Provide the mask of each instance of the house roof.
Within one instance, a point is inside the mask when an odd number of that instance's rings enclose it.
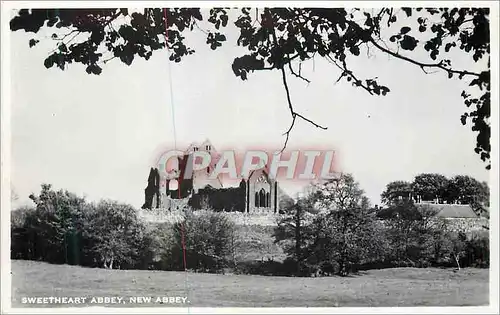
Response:
[[[469,205],[451,204],[435,204],[419,203],[415,205],[418,207],[428,206],[432,209],[436,210],[437,212],[436,216],[444,218],[477,218],[479,217],[473,210]]]

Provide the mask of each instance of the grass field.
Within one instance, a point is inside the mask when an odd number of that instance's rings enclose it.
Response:
[[[466,269],[456,272],[451,269],[433,269],[400,268],[368,271],[351,277],[304,278],[236,275],[197,274],[180,272],[109,270],[50,264],[30,261],[12,261],[12,307],[32,306],[41,307],[50,305],[22,304],[22,297],[70,296],[74,297],[91,296],[122,296],[127,303],[130,297],[142,296],[149,297],[174,296],[187,296],[188,304],[135,304],[105,305],[127,307],[142,306],[252,307],[324,307],[429,306],[481,306],[488,305],[489,271],[484,269]],[[91,305],[88,298],[85,305]]]

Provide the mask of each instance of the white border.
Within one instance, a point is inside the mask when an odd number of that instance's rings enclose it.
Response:
[[[498,195],[499,187],[498,173],[499,141],[498,137],[499,133],[499,98],[498,87],[500,83],[498,74],[499,66],[499,3],[495,1],[404,1],[393,1],[389,4],[393,7],[405,6],[410,7],[445,7],[454,6],[489,7],[491,11],[491,78],[492,84],[491,97],[492,109],[491,124],[492,130],[491,141],[492,149],[491,154],[492,168],[490,172],[491,201],[490,236],[491,261],[490,274],[490,305],[486,307],[413,307],[399,308],[395,307],[365,308],[217,308],[118,308],[11,308],[10,245],[10,140],[10,93],[11,89],[10,74],[10,10],[23,7],[36,8],[65,7],[70,8],[93,7],[187,7],[242,6],[259,7],[285,6],[330,7],[378,7],[387,6],[387,1],[289,1],[285,2],[274,1],[140,1],[98,1],[12,1],[6,2],[2,1],[1,66],[2,71],[1,90],[1,216],[1,297],[2,313],[11,314],[36,313],[43,314],[79,313],[154,314],[177,313],[237,313],[248,314],[252,313],[293,314],[365,313],[370,314],[394,314],[399,313],[444,314],[486,313],[498,314],[499,308],[498,299],[499,295],[498,284],[499,277],[498,263],[499,245],[498,241],[499,203]]]

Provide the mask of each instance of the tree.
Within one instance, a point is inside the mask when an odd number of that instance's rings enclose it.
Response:
[[[24,206],[18,208],[11,212],[11,258],[14,259],[33,259],[34,251],[35,248],[33,240],[30,236],[31,232],[27,224],[28,218],[33,217],[35,212],[35,208],[31,206]]]
[[[280,212],[281,213],[285,212],[285,209],[289,209],[291,207],[295,204],[295,201],[289,196],[285,193],[281,193],[280,192],[278,201]]]
[[[457,202],[461,204],[465,204],[470,205],[478,212],[483,212],[485,208],[489,206],[489,188],[487,183],[477,181],[477,180],[470,176],[464,175],[457,175],[450,180],[448,188],[448,202]]]
[[[440,201],[446,200],[447,196],[448,183],[448,179],[444,176],[439,174],[429,173],[423,173],[425,174],[420,174],[415,177],[411,185],[412,189],[418,200],[422,200],[427,201],[436,199]]]
[[[465,253],[467,243],[466,245],[467,238],[465,234],[461,232],[460,231],[456,237],[451,238],[451,253],[457,265],[458,270],[462,269],[461,268],[460,263],[460,258],[464,257],[466,253],[466,251]]]
[[[338,264],[337,274],[346,275],[351,272],[354,265],[360,263],[367,262],[374,258],[380,258],[381,248],[383,241],[379,238],[381,229],[376,220],[375,209],[370,206],[368,199],[359,185],[350,174],[342,174],[340,178],[317,185],[314,190],[315,206],[321,211],[313,224],[315,233],[309,247],[311,259],[317,262],[325,262],[329,265]]]
[[[85,221],[84,234],[87,252],[86,253],[99,263],[99,266],[109,269],[134,266],[143,253],[145,246],[150,240],[145,237],[147,236],[145,227],[140,220],[135,210],[132,206],[108,200],[102,200],[93,207],[87,213],[87,217]]]
[[[212,212],[208,212],[197,215],[188,212],[183,222],[178,223],[173,226],[174,241],[168,255],[170,259],[170,265],[167,267],[172,270],[184,270],[184,268],[200,271],[218,271],[228,266],[229,263],[235,259],[233,253],[235,242],[235,225],[224,213]],[[186,266],[184,266],[184,256],[186,260]]]
[[[206,33],[206,42],[214,51],[228,39],[222,31],[232,23],[240,33],[236,43],[247,51],[241,56],[235,57],[232,64],[234,74],[244,80],[254,71],[278,70],[281,74],[291,118],[291,124],[286,133],[285,147],[297,118],[301,119],[322,130],[326,128],[294,110],[287,81],[287,72],[300,79],[309,82],[301,73],[301,64],[318,56],[327,60],[340,74],[337,81],[344,79],[374,95],[385,95],[391,90],[378,82],[376,78],[361,78],[350,69],[354,59],[376,51],[421,68],[426,74],[431,69],[469,82],[469,89],[460,92],[468,109],[460,118],[463,125],[471,120],[473,132],[478,132],[475,151],[483,161],[490,161],[490,43],[489,8],[407,8],[399,9],[383,8],[377,10],[334,8],[242,8],[238,9],[214,8],[207,13],[195,8],[177,8],[173,9],[147,8],[140,12],[131,12],[127,9],[22,9],[10,22],[10,29],[37,33],[42,29],[64,29],[56,32],[50,38],[56,42],[55,48],[45,60],[44,65],[48,68],[56,66],[63,70],[71,63],[83,63],[88,74],[101,74],[104,64],[116,58],[131,66],[136,56],[149,60],[154,51],[169,47],[171,61],[178,62],[195,51],[186,45],[184,33],[196,30]],[[452,50],[461,53],[466,58],[480,64],[482,71],[460,69],[445,55]],[[429,60],[418,60],[411,54],[419,50],[428,52]],[[34,46],[41,40],[33,37],[29,42],[30,47]]]
[[[79,264],[81,248],[79,242],[84,220],[84,214],[87,209],[87,205],[85,199],[67,191],[62,190],[56,191],[52,190],[52,186],[48,184],[42,184],[42,189],[38,196],[32,194],[28,197],[36,204],[36,211],[26,219],[26,226],[35,247],[35,257],[42,260],[55,263],[64,263]]]
[[[437,260],[437,255],[435,251],[439,251],[442,246],[434,241],[442,235],[435,234],[441,228],[440,221],[434,219],[437,211],[426,205],[415,205],[412,200],[401,200],[392,204],[387,208],[379,212],[378,216],[384,220],[387,229],[391,252],[390,258],[398,265],[409,262],[415,266],[418,260],[422,263],[427,263],[431,260]]]
[[[401,199],[407,199],[411,198],[413,191],[411,183],[404,181],[394,181],[386,185],[386,189],[384,191],[381,195],[381,200],[384,204],[388,205],[392,204]]]
[[[306,253],[307,239],[310,233],[311,214],[312,206],[307,197],[303,197],[294,202],[288,201],[287,207],[282,209],[284,215],[280,219],[274,233],[275,241],[277,243],[281,243],[286,254],[296,262],[296,273],[301,274],[304,270],[304,261],[306,257]]]

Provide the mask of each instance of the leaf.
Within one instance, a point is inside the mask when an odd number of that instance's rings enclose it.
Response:
[[[445,46],[445,52],[449,52],[450,48],[452,47],[452,43],[447,43]]]
[[[351,48],[350,46],[350,51],[353,55],[358,56],[359,56],[360,52],[360,50],[358,46],[352,46]]]
[[[226,41],[226,36],[224,34],[216,33],[215,36],[215,40],[218,41]]]
[[[405,34],[409,32],[411,29],[410,27],[404,26],[406,27],[402,27],[400,31],[401,34]]]
[[[407,50],[413,51],[417,45],[418,41],[413,37],[408,35],[404,35],[403,39],[399,42],[402,49]]]
[[[466,125],[466,120],[468,116],[468,113],[464,113],[463,116],[462,114],[460,119],[462,124],[462,125]]]
[[[228,22],[228,18],[227,14],[224,14],[223,16],[222,14],[220,18],[222,22],[222,26],[225,27],[226,27]]]
[[[412,9],[410,8],[406,7],[401,9],[406,13],[407,17],[410,17],[412,14]]]
[[[436,60],[438,53],[439,55],[439,50],[435,49],[431,51],[430,57],[434,60]]]
[[[54,59],[54,55],[51,55],[47,57],[44,61],[44,65],[46,68],[50,68],[54,65],[55,61]]]
[[[120,56],[120,60],[124,63],[130,66],[132,63],[134,59],[134,55],[127,52],[125,52],[121,55]]]
[[[194,18],[200,21],[204,20],[203,19],[201,13],[199,9],[193,9],[191,13]]]
[[[30,48],[36,45],[39,41],[40,40],[30,39],[29,42],[29,46]]]
[[[62,52],[67,52],[68,50],[67,51],[67,46],[63,43],[61,43],[58,48],[59,48],[59,51]]]

